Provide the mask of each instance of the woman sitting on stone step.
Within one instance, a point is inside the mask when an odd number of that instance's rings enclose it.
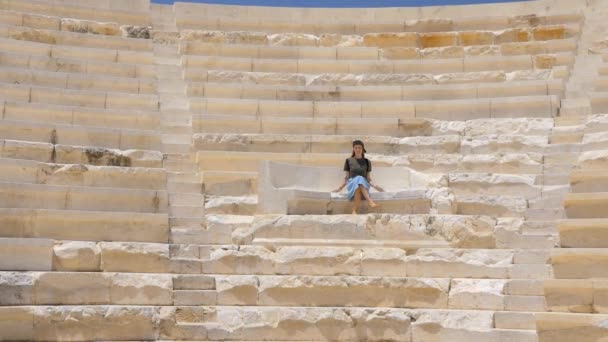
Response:
[[[343,185],[331,192],[339,192],[346,186],[347,188],[349,200],[354,201],[353,205],[352,214],[357,214],[362,197],[367,200],[370,208],[374,208],[379,206],[370,198],[369,191],[370,186],[381,192],[385,191],[383,189],[372,182],[371,175],[372,167],[370,161],[364,156],[366,152],[363,141],[355,140],[353,143],[353,151],[351,157],[346,159],[344,166],[345,175]]]

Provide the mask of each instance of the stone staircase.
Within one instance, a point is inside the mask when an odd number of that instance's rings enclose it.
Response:
[[[158,5],[147,1],[93,1],[25,0],[0,3],[0,340],[73,341],[209,340],[344,341],[604,341],[608,335],[608,242],[604,209],[608,203],[608,119],[602,103],[608,54],[602,48],[604,1],[542,0],[507,4],[385,9],[297,9],[190,4]],[[450,206],[397,214],[378,210],[362,215],[318,215],[303,211],[302,215],[260,214],[257,204],[262,202],[260,163],[267,160],[313,167],[341,167],[353,139],[363,139],[374,167],[402,167],[434,181]]]

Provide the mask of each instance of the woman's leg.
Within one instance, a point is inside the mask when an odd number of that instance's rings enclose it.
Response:
[[[357,214],[359,206],[361,201],[362,195],[360,188],[361,187],[358,187],[355,192],[354,196],[354,200],[353,205],[352,214]]]
[[[367,190],[363,185],[359,185],[359,188],[357,189],[363,196],[368,202],[370,208],[374,208],[378,206],[371,198],[368,191]]]

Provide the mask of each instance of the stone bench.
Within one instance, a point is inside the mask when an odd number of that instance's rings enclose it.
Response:
[[[79,46],[91,48],[114,49],[137,51],[151,51],[153,47],[151,40],[147,39],[139,39],[120,37],[101,35],[87,34],[72,32],[54,30],[34,29],[28,27],[16,26],[3,24],[1,25],[7,33],[4,36],[11,39],[28,41],[32,40],[57,45]]]
[[[406,155],[412,153],[444,154],[459,153],[468,154],[500,152],[544,152],[548,144],[547,137],[541,136],[513,135],[482,135],[469,138],[456,135],[442,135],[440,136],[416,136],[400,138],[385,136],[377,136],[366,139],[366,143],[374,153],[390,155]],[[299,153],[348,153],[350,143],[359,136],[351,135],[332,136],[328,135],[297,135],[265,134],[208,134],[198,133],[193,136],[192,144],[193,150],[219,150],[248,152]]]
[[[4,208],[22,208],[68,210],[84,210],[118,212],[166,213],[168,209],[167,198],[167,193],[163,191],[136,189],[128,189],[72,186],[0,182],[0,206]]]
[[[553,80],[547,81],[542,80],[538,81],[525,81],[494,83],[475,83],[461,84],[404,86],[400,85],[378,86],[292,86],[248,85],[228,83],[192,82],[188,84],[187,94],[192,97],[227,98],[275,100],[350,101],[401,101],[432,100],[448,100],[478,98],[491,98],[525,96],[560,95],[564,92],[564,85],[562,80]]]
[[[0,140],[2,148],[0,155],[4,158],[34,160],[42,162],[53,162],[67,164],[81,164],[105,166],[141,167],[150,168],[159,168],[163,167],[163,155],[160,151],[140,150],[127,150],[109,149],[93,146],[81,146],[65,145],[17,140],[4,139]]]
[[[397,86],[442,84],[485,83],[515,81],[564,79],[569,74],[563,65],[549,69],[525,69],[509,72],[498,70],[476,72],[424,73],[394,73],[389,75],[380,73],[319,73],[307,74],[299,73],[263,72],[212,70],[201,68],[185,68],[184,73],[184,78],[191,82],[228,83],[235,83],[257,85],[290,86],[330,86],[334,87],[351,86]]]
[[[17,102],[4,102],[4,118],[8,120],[55,124],[128,129],[149,131],[157,129],[160,123],[160,116],[158,112],[150,112],[126,110],[110,110],[98,108],[75,107],[37,103]]]
[[[3,66],[20,68],[33,70],[63,72],[86,75],[90,77],[94,75],[138,79],[143,82],[152,82],[156,76],[156,70],[153,65],[145,64],[132,64],[115,62],[88,60],[84,60],[75,58],[55,57],[35,55],[20,53],[0,51],[0,58]]]
[[[103,108],[117,110],[131,110],[158,111],[159,107],[159,97],[155,94],[136,94],[92,91],[86,90],[63,89],[48,87],[13,84],[0,82],[0,88],[3,93],[1,98],[9,101],[46,103],[54,105],[61,105],[85,107]]]
[[[320,41],[318,37],[312,39],[309,35],[307,43],[316,45],[287,46],[282,44],[298,44],[303,36],[295,34],[291,40],[289,34],[271,35],[272,41],[268,37],[261,36],[251,44],[227,42],[223,43],[200,41],[180,41],[179,50],[182,55],[196,55],[230,57],[243,57],[267,59],[311,59],[340,60],[363,59],[377,60],[390,59],[414,59],[457,58],[477,56],[483,51],[490,51],[495,55],[532,55],[572,51],[576,49],[576,38],[559,38],[548,40],[522,42],[494,41],[485,37],[478,41],[469,40],[467,44],[460,45],[456,43],[451,46],[422,48],[415,46],[400,45],[400,37],[407,38],[411,33],[381,33],[372,35],[369,40],[364,37],[351,36],[343,37],[332,37],[331,41]],[[332,43],[341,44],[343,39],[351,42],[353,46],[332,46]],[[493,36],[494,32],[480,32],[479,36]],[[204,38],[215,40],[220,37],[209,36]],[[396,37],[394,46],[390,44],[392,37]],[[466,35],[471,32],[459,32]],[[287,39],[280,39],[283,35]]]
[[[350,207],[347,200],[343,194],[334,194],[330,193],[333,183],[339,184],[343,176],[343,172],[338,168],[317,168],[271,162],[264,162],[260,167],[258,185],[258,212],[263,213],[292,214],[318,214],[345,213],[349,211]],[[433,209],[446,213],[452,211],[452,204],[446,191],[439,203],[433,198],[433,191],[446,186],[440,177],[425,177],[406,168],[389,168],[375,167],[374,178],[385,187],[386,192],[380,193],[371,190],[370,195],[382,205],[382,212],[411,213],[428,213]]]
[[[0,120],[0,131],[5,139],[68,145],[93,146],[114,149],[132,149],[155,150],[160,151],[161,147],[161,143],[160,134],[150,131],[109,128],[56,124],[39,123],[23,121]]]
[[[434,74],[456,72],[470,72],[494,70],[512,71],[534,69],[547,69],[555,66],[572,65],[574,61],[574,54],[570,52],[555,53],[557,54],[531,56],[527,55],[503,56],[484,56],[453,59],[405,60],[385,60],[381,61],[359,60],[350,60],[346,61],[307,59],[298,60],[278,59],[262,59],[222,57],[194,56],[190,55],[182,56],[182,65],[187,68],[200,68],[231,71],[302,73],[390,73],[430,73]]]
[[[561,246],[565,248],[608,248],[608,228],[608,221],[604,218],[590,218],[588,219],[565,219],[558,222],[558,227]]]
[[[61,58],[66,58],[104,62],[114,62],[132,64],[141,64],[143,65],[154,64],[153,54],[149,52],[97,48],[50,44],[23,40],[17,40],[0,37],[0,51],[31,55],[35,56]]]
[[[395,156],[369,155],[368,157],[375,166],[396,166],[403,165],[421,172],[433,172],[444,173],[457,171],[468,172],[490,172],[516,174],[520,173],[533,174],[542,174],[542,154],[534,153],[499,153],[473,155],[449,154]],[[341,167],[346,157],[344,153],[337,154],[323,153],[282,153],[214,151],[196,151],[196,158],[200,171],[235,171],[258,172],[260,162],[266,160],[286,163],[299,164],[311,166]]]
[[[69,185],[93,187],[110,187],[128,189],[153,189],[162,190],[166,189],[167,176],[165,170],[154,168],[133,168],[85,165],[81,164],[53,164],[27,160],[0,158],[0,175],[4,181],[56,185]]]
[[[560,104],[557,96],[553,95],[539,96],[521,96],[501,98],[446,100],[406,101],[302,101],[208,98],[190,98],[190,111],[197,114],[256,116],[271,116],[320,118],[426,118],[442,120],[466,120],[491,118],[526,117],[541,117],[550,118],[556,116]]]
[[[106,22],[116,22],[133,25],[147,25],[150,20],[149,13],[133,8],[127,9],[92,7],[75,4],[41,1],[30,1],[16,2],[8,1],[0,4],[1,9],[9,11],[14,11],[47,16],[52,15],[52,16],[95,20]]]
[[[76,73],[42,71],[29,69],[0,67],[0,82],[8,83],[25,84],[48,87],[81,90],[87,90],[123,93],[146,94],[155,94],[157,91],[157,85],[156,81],[130,78],[97,75],[93,76]]]
[[[4,237],[25,238],[45,238],[59,240],[98,241],[125,241],[166,243],[169,239],[168,215],[164,213],[139,213],[135,215],[129,212],[115,212],[39,209],[17,208],[0,209],[0,236]]]

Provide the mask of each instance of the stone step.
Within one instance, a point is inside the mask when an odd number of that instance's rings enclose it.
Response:
[[[171,206],[190,206],[203,205],[204,201],[204,197],[202,194],[190,193],[169,193],[169,202]]]
[[[203,187],[200,181],[196,182],[188,181],[171,181],[167,183],[167,191],[173,193],[180,193],[199,194],[203,194]]]
[[[44,238],[60,240],[99,241],[134,241],[167,243],[169,234],[168,221],[168,214],[140,213],[133,215],[134,213],[42,209],[14,208],[2,208],[0,212],[0,236],[4,237],[25,238]]]
[[[405,156],[391,156],[370,154],[366,156],[376,166],[388,167],[404,165],[417,171],[426,172],[476,172],[501,173],[514,174],[518,173],[531,174],[542,174],[542,155],[535,153],[506,153],[496,154],[487,154],[468,155],[454,154],[412,154]],[[334,153],[282,153],[260,152],[255,153],[245,152],[219,151],[197,151],[196,155],[201,171],[225,171],[258,172],[260,161],[265,160],[311,166],[329,166],[338,167],[342,165],[347,155]]]
[[[111,188],[56,185],[19,183],[15,182],[0,182],[0,207],[7,208],[21,208],[67,210],[82,210],[118,212],[166,213],[167,209],[167,192],[158,190]]]
[[[197,173],[187,172],[176,172],[168,171],[167,174],[167,180],[170,182],[178,182],[182,181],[189,182],[196,182],[201,180],[201,175]]]
[[[66,72],[58,72],[6,67],[0,67],[0,68],[0,82],[6,83],[25,84],[55,88],[61,88],[79,90],[104,91],[123,93],[142,94],[153,94],[157,92],[157,85],[155,80],[141,80],[133,78],[97,75],[91,76],[86,74]]]
[[[540,55],[532,58],[528,55],[510,56],[477,56],[465,58],[452,58],[421,60],[365,60],[297,59],[272,59],[202,56],[187,55],[182,57],[182,64],[186,69],[195,68],[201,68],[232,71],[302,73],[383,73],[387,74],[398,73],[426,73],[437,74],[457,72],[471,72],[497,70],[511,71],[550,68],[556,66],[570,66],[574,61],[574,54],[570,52],[559,52],[548,56]]]
[[[208,306],[143,306],[123,305],[41,306],[0,307],[2,315],[1,325],[11,327],[5,331],[8,339],[33,339],[34,335],[46,340],[53,340],[76,334],[87,340],[155,340],[159,335],[165,340],[259,340],[278,340],[287,341],[309,339],[320,340],[337,339],[380,341],[386,340],[403,341],[425,341],[436,338],[450,340],[457,337],[469,340],[500,341],[510,340],[523,341],[537,341],[536,331],[495,329],[493,325],[494,311],[488,311],[379,308],[363,307],[344,308],[334,307],[296,307]],[[591,331],[584,336],[598,337],[603,335],[594,332],[593,328],[603,319],[604,315],[585,315],[585,322],[596,322],[585,327]],[[535,314],[536,320],[546,324],[554,319],[556,314]],[[66,317],[79,317],[78,321],[66,322]],[[93,324],[98,325],[100,329],[83,329]],[[285,325],[295,324],[300,327],[297,331]],[[33,326],[33,321],[41,321],[40,325]],[[428,326],[434,327],[430,332]]]
[[[257,196],[207,196],[205,200],[205,212],[209,214],[247,215],[251,215],[255,214],[257,210],[258,198]]]
[[[136,167],[153,168],[162,168],[163,154],[157,151],[129,149],[129,150],[109,149],[91,146],[81,146],[65,145],[17,140],[8,140],[2,140],[2,149],[0,155],[4,158],[31,160],[43,162],[51,162],[65,164],[80,164],[102,166]]]
[[[188,95],[193,97],[255,99],[288,101],[297,100],[320,101],[412,101],[435,100],[450,100],[480,98],[496,98],[522,96],[561,95],[563,91],[563,82],[559,80],[526,81],[491,83],[479,83],[436,85],[417,85],[413,86],[393,85],[371,86],[320,86],[308,85],[304,86],[266,85],[255,85],[227,83],[193,82],[188,83]]]
[[[576,219],[593,218],[605,218],[606,216],[604,211],[608,202],[608,193],[604,192],[595,192],[591,193],[573,193],[567,194],[564,198],[564,207],[568,218]]]
[[[8,270],[21,271],[51,271],[53,263],[53,240],[41,238],[3,238],[0,238],[0,271]],[[9,302],[11,297],[9,293]]]
[[[548,140],[546,136],[506,135],[499,136],[493,135],[484,136],[466,137],[455,135],[431,136],[418,136],[398,138],[387,136],[375,136],[365,139],[366,147],[378,154],[395,155],[403,155],[413,153],[436,154],[449,154],[458,153],[467,154],[504,153],[531,152],[544,153],[548,148]],[[297,135],[275,134],[235,134],[197,133],[192,138],[192,145],[195,150],[202,151],[221,151],[283,153],[338,153],[348,151],[352,141],[360,138],[355,135]],[[572,153],[567,156],[576,157],[577,153]]]
[[[552,250],[551,261],[555,278],[562,279],[577,279],[600,278],[606,278],[608,275],[608,251],[603,248],[563,248]]]
[[[441,72],[408,70],[386,74],[381,72],[365,71],[316,71],[308,73],[301,72],[297,73],[276,71],[216,70],[212,68],[196,67],[185,68],[183,72],[184,80],[190,82],[207,82],[215,84],[241,84],[245,86],[319,86],[332,87],[399,86],[426,86],[441,85],[484,84],[497,86],[504,83],[528,81],[541,81],[562,80],[569,75],[563,66],[555,66],[551,68],[538,69],[532,68],[528,69],[508,70],[499,69],[487,71],[461,71]]]
[[[199,205],[171,205],[169,209],[170,216],[175,217],[204,217],[205,213],[205,208],[202,203]]]
[[[136,149],[159,150],[161,146],[160,135],[153,131],[123,129],[73,125],[41,123],[11,120],[0,120],[0,134],[4,139],[67,145],[94,146],[98,148],[121,149]]]
[[[107,49],[119,49],[144,53],[148,52],[152,50],[152,42],[148,39],[136,39],[124,37],[90,34],[77,32],[59,31],[55,29],[35,29],[27,27],[7,25],[3,24],[2,28],[8,31],[7,37],[18,40],[33,41],[40,41],[51,44]],[[38,36],[38,39],[31,38]]]
[[[44,1],[27,1],[22,3],[17,3],[9,2],[2,4],[1,10],[20,12],[48,16],[88,19],[89,20],[95,20],[103,22],[114,22],[135,25],[143,25],[149,23],[149,15],[145,6],[118,6],[118,8],[114,8],[99,6],[90,7],[85,4],[59,3]]]
[[[576,169],[571,172],[570,178],[571,192],[576,193],[583,193],[606,192],[608,191],[608,179],[606,174],[606,170],[598,169],[587,170],[585,169]]]
[[[603,218],[592,218],[590,219],[572,219],[562,220],[558,222],[558,226],[561,246],[567,248],[601,248],[608,247],[608,239],[603,238],[608,232],[608,220]]]
[[[426,118],[444,120],[462,120],[517,117],[544,118],[551,118],[555,116],[559,107],[558,97],[554,95],[542,95],[540,96],[524,96],[500,98],[448,100],[404,101],[294,101],[206,98],[191,98],[189,108],[195,114],[229,115],[246,116],[265,116],[343,118],[372,118],[377,117],[384,118],[388,117],[399,118]]]
[[[570,341],[574,340],[587,342],[598,341],[606,336],[607,330],[603,323],[608,317],[602,314],[588,314],[566,313],[535,313],[538,336],[540,341]]]
[[[511,55],[540,54],[572,51],[577,49],[577,38],[556,37],[550,40],[541,40],[526,42],[509,41],[502,39],[493,42],[493,32],[473,33],[472,37],[479,37],[487,35],[479,41],[467,41],[474,44],[459,44],[453,40],[449,42],[450,46],[433,47],[429,46],[416,46],[416,33],[390,33],[386,32],[361,36],[349,36],[344,38],[351,39],[354,45],[348,46],[337,46],[325,45],[321,46],[309,45],[309,43],[320,43],[325,44],[331,42],[323,37],[308,36],[302,40],[302,35],[284,34],[277,34],[270,37],[258,36],[258,41],[248,44],[226,42],[224,43],[217,42],[221,37],[210,35],[209,41],[192,40],[188,41],[181,41],[179,45],[180,53],[184,55],[196,55],[224,57],[272,58],[283,59],[328,59],[341,60],[364,59],[378,60],[387,59],[422,59],[470,57],[479,55],[479,45],[483,45],[486,50],[493,51],[495,55]],[[461,37],[469,35],[472,32],[457,32]],[[393,46],[389,45],[391,41],[398,43]],[[544,29],[539,25],[538,30]],[[307,42],[302,45],[297,43]]]
[[[603,314],[608,312],[607,298],[605,294],[608,290],[608,281],[601,279],[553,279],[544,281],[544,295],[546,299],[547,307],[548,311],[557,312],[565,312]]]
[[[205,194],[212,196],[247,196],[257,193],[258,185],[258,176],[257,172],[241,172],[207,171],[202,173],[203,186]]]
[[[456,135],[469,136],[512,133],[524,135],[549,135],[553,126],[553,119],[525,119],[499,118],[486,120],[471,120],[462,122],[444,121],[420,118],[353,118],[287,117],[264,117],[221,115],[196,114],[192,116],[192,128],[195,133],[279,134],[328,135],[373,135],[399,137]],[[492,125],[486,125],[491,120]]]
[[[160,118],[157,112],[134,111],[128,110],[109,110],[97,108],[90,108],[71,106],[52,105],[44,103],[12,102],[6,102],[4,105],[4,119],[8,120],[36,122],[41,123],[113,128],[140,130],[154,130],[158,129],[160,122]]]
[[[61,164],[41,163],[36,161],[15,159],[0,158],[0,177],[6,182],[10,182],[57,185],[96,187],[105,187],[129,189],[151,189],[162,190],[166,189],[167,176],[165,171],[157,168],[99,166],[72,164]]]

